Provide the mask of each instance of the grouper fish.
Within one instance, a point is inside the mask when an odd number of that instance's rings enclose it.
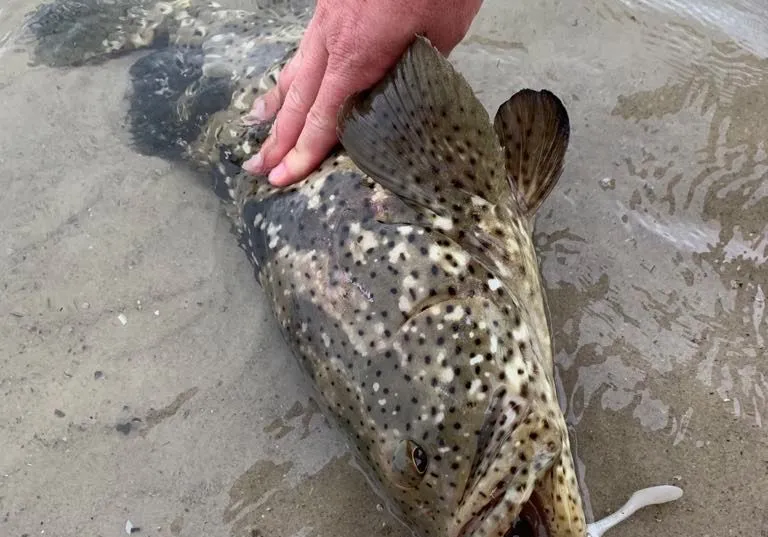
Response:
[[[266,139],[270,124],[249,124],[244,118],[254,99],[272,87],[299,40],[310,11],[273,1],[248,12],[182,0],[166,3],[149,0],[59,0],[39,7],[27,21],[35,63],[59,68],[94,63],[138,49],[154,48],[131,66],[132,92],[128,116],[133,145],[141,152],[186,161],[208,171],[289,346],[316,388],[325,413],[341,428],[374,485],[400,519],[419,537],[596,536],[644,505],[677,499],[682,491],[665,485],[639,491],[615,516],[587,525],[567,430],[555,389],[552,339],[546,299],[532,236],[535,214],[561,177],[570,134],[569,117],[561,100],[549,91],[520,90],[500,106],[492,122],[467,82],[427,39],[418,36],[386,78],[369,91],[350,97],[339,112],[339,148],[305,180],[286,188],[274,188],[262,177],[250,177],[239,167]]]

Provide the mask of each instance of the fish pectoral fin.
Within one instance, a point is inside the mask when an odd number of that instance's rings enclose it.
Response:
[[[540,478],[535,488],[535,493],[539,506],[545,515],[547,527],[547,535],[551,537],[563,537],[584,536],[586,529],[586,521],[574,462],[567,430],[564,426],[560,430],[562,447],[561,452],[555,462]]]
[[[570,132],[569,118],[566,110],[559,98],[547,90],[537,91],[525,89],[518,92],[499,107],[493,124],[499,140],[503,147],[508,177],[521,199],[525,211],[529,217],[533,215],[552,190],[562,173]]]
[[[470,218],[473,212],[487,211],[489,206],[511,197],[511,189],[505,176],[503,155],[486,110],[475,96],[470,86],[443,55],[425,38],[418,36],[392,71],[371,90],[350,97],[341,109],[339,119],[339,139],[356,165],[376,181],[431,218],[438,217],[455,221]]]
[[[466,81],[427,39],[418,36],[391,72],[372,89],[350,97],[340,111],[338,132],[341,143],[355,164],[365,173],[416,211],[419,221],[458,243],[485,267],[513,285],[517,282],[511,268],[512,258],[518,255],[521,236],[527,234],[526,214],[531,214],[555,183],[560,173],[568,137],[568,116],[560,102],[552,93],[526,90],[517,93],[500,108],[495,132],[487,112]],[[508,162],[500,144],[500,139],[506,142]],[[515,163],[523,172],[509,173]]]

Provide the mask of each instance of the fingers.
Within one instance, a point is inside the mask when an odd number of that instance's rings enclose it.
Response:
[[[433,17],[427,16],[422,32],[443,55],[448,56],[455,48],[468,32],[474,20],[482,5],[483,0],[455,0],[444,3],[446,11],[451,12],[451,17]]]
[[[309,40],[303,42],[296,57],[290,61],[283,73],[278,77],[278,85],[268,94],[264,96],[263,101],[254,103],[250,116],[258,121],[265,121],[276,115],[271,133],[260,149],[259,153],[244,163],[243,168],[250,173],[262,173],[275,167],[295,144],[304,125],[307,116],[321,86],[327,63],[327,53],[323,41],[314,36],[318,35],[314,32],[304,38]]]
[[[297,52],[280,74],[276,87],[255,102],[246,121],[267,121],[274,118],[273,129],[257,154],[242,165],[248,173],[261,174],[269,172],[269,181],[275,186],[285,186],[301,180],[320,164],[337,142],[337,114],[345,98],[353,92],[363,90],[376,82],[397,60],[417,33],[427,35],[443,54],[449,53],[467,31],[483,0],[453,0],[448,3],[450,16],[434,16],[434,0],[400,0],[389,3],[361,2],[354,0],[318,0],[316,11]],[[398,13],[398,25],[392,25],[393,13]]]
[[[268,121],[274,117],[284,102],[285,96],[292,83],[301,64],[303,55],[300,48],[279,74],[276,86],[260,97],[255,100],[249,113],[243,119],[248,123],[258,123]]]
[[[262,96],[256,99],[253,104],[251,111],[244,119],[249,122],[262,122],[270,120],[276,115],[283,103],[286,95],[302,65],[305,56],[304,51],[307,47],[312,46],[313,40],[314,30],[310,27],[306,32],[295,54],[287,63],[278,75],[276,86]]]
[[[344,47],[339,47],[336,53],[329,58],[328,66],[316,99],[309,112],[298,139],[279,165],[269,173],[269,182],[276,186],[286,186],[303,179],[319,165],[338,142],[337,128],[338,114],[345,99],[354,92],[363,90],[381,78],[389,67],[388,63],[381,62],[362,64],[359,59],[354,59],[354,53],[343,53]]]
[[[338,69],[334,70],[330,68],[324,78],[316,99],[306,117],[306,121],[294,146],[290,149],[277,167],[273,169],[269,175],[269,182],[276,186],[286,186],[304,177],[320,164],[325,157],[337,143],[336,125],[337,121],[337,113],[347,95],[349,86],[349,79],[344,70]]]

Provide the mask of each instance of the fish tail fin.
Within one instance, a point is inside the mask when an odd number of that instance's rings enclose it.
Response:
[[[199,136],[201,130],[212,115],[226,107],[231,99],[233,88],[230,80],[223,78],[209,78],[202,76],[203,56],[201,50],[169,47],[154,52],[138,59],[129,70],[131,89],[127,119],[133,147],[142,154],[178,160],[186,157],[188,149]]]
[[[168,42],[171,29],[180,19],[179,15],[189,9],[192,0],[171,0],[167,1],[147,0],[54,0],[39,6],[27,15],[22,43],[34,43],[31,61],[32,65],[45,65],[51,67],[66,67],[102,63],[111,58],[134,50],[159,46]]]

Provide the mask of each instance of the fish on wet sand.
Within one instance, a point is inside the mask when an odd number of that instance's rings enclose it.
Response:
[[[389,75],[371,90],[349,99],[340,113],[340,148],[304,181],[280,190],[246,174],[239,167],[264,141],[270,125],[245,126],[243,118],[254,98],[270,88],[301,32],[268,27],[263,17],[183,2],[163,4],[142,0],[129,23],[100,15],[97,9],[90,19],[108,39],[68,45],[56,32],[40,31],[63,25],[54,4],[44,12],[50,21],[38,24],[38,59],[89,60],[150,44],[160,48],[132,67],[134,90],[129,117],[138,148],[178,158],[169,148],[184,147],[180,155],[212,170],[216,192],[225,200],[237,234],[293,352],[317,388],[325,410],[341,428],[396,515],[421,537],[508,537],[536,532],[554,537],[597,536],[624,515],[587,526],[565,422],[555,391],[552,341],[545,296],[532,237],[534,215],[561,176],[570,133],[568,113],[560,100],[549,91],[520,90],[499,107],[493,123],[465,80],[426,39],[418,37]],[[636,495],[624,511],[677,497],[679,489],[661,487]],[[254,73],[253,61],[272,57],[273,66]]]
[[[541,283],[530,233],[530,216],[560,173],[568,137],[568,117],[560,101],[549,92],[521,91],[501,107],[494,129],[466,83],[426,40],[418,39],[391,75],[369,94],[349,101],[342,113],[340,138],[346,151],[294,188],[278,190],[259,184],[240,200],[244,242],[288,340],[326,402],[389,497],[397,503],[406,519],[425,535],[506,535],[534,493],[552,535],[584,535],[585,523],[564,421],[554,392],[550,338]]]

